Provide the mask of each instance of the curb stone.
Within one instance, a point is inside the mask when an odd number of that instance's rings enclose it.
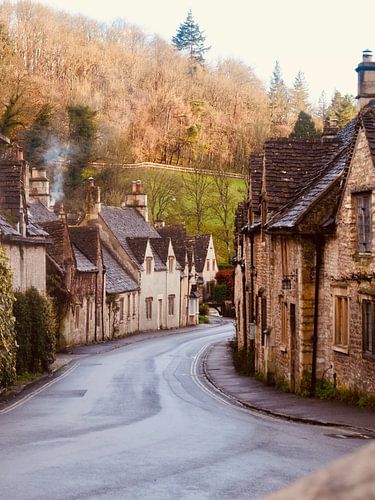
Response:
[[[215,382],[210,374],[207,364],[207,361],[211,351],[215,347],[216,343],[214,343],[205,350],[202,364],[204,376],[207,380],[216,390],[220,392],[226,397],[236,402],[242,406],[248,409],[264,415],[272,416],[281,420],[320,426],[342,428],[357,432],[369,434],[375,438],[374,430],[365,427],[361,427],[325,420],[314,419],[307,417],[299,417],[261,407],[261,406],[252,404],[237,397],[227,392]]]

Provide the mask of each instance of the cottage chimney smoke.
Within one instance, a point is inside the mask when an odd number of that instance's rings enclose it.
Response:
[[[356,71],[358,74],[358,94],[357,96],[359,109],[368,104],[369,101],[375,98],[375,63],[372,59],[372,51],[368,49],[363,51],[362,58],[362,62],[358,64]]]

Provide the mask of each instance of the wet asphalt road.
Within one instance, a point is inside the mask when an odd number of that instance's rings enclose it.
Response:
[[[203,377],[199,354],[208,344],[233,335],[232,324],[228,324],[208,329],[147,340],[107,353],[81,359],[55,382],[15,409],[0,416],[0,499],[132,499],[241,499],[258,498],[354,449],[364,443],[352,440],[340,440],[327,437],[330,429],[302,424],[290,423],[254,414],[230,404],[211,392]]]

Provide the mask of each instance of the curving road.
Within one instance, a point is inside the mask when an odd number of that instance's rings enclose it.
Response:
[[[280,487],[353,449],[362,443],[350,440],[338,440],[327,437],[327,428],[290,423],[254,414],[232,404],[213,390],[203,378],[201,360],[205,347],[213,342],[233,335],[233,326],[229,323],[202,330],[146,340],[104,354],[83,358],[50,384],[31,393],[27,399],[0,411],[0,499],[54,499],[242,499],[257,498]]]

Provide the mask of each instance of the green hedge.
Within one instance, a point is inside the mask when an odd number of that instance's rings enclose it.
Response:
[[[30,288],[24,293],[20,292],[16,293],[16,300],[13,310],[16,321],[15,325],[18,345],[17,360],[17,373],[20,374],[26,372],[35,373],[41,371],[46,371],[53,362],[55,358],[56,330],[56,324],[50,300],[46,297],[42,295],[34,288]]]

